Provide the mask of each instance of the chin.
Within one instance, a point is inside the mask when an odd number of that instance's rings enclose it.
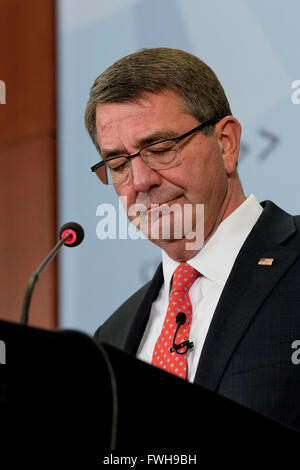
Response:
[[[196,249],[187,249],[187,244],[189,241],[185,238],[179,239],[181,240],[176,239],[172,240],[150,240],[155,244],[161,248],[162,250],[166,252],[168,256],[174,260],[179,262],[183,262],[188,260],[192,258],[198,253],[201,248]]]

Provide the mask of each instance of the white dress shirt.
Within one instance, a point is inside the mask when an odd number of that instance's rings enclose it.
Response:
[[[193,314],[189,340],[194,343],[194,348],[188,352],[187,358],[188,366],[188,381],[193,382],[202,349],[214,312],[225,284],[228,278],[236,258],[244,242],[261,214],[263,208],[252,193],[240,206],[225,219],[221,223],[213,234],[204,244],[202,248],[188,263],[202,275],[196,279],[189,292],[193,310]],[[171,281],[174,271],[180,263],[173,260],[163,251],[162,258],[164,281],[157,298],[152,304],[150,315],[144,334],[137,353],[137,357],[146,362],[151,363],[154,347],[162,329],[169,301]]]

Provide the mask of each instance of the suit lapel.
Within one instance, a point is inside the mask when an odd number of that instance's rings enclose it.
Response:
[[[141,340],[148,321],[151,309],[152,303],[157,297],[161,287],[163,283],[163,277],[162,264],[160,264],[157,269],[151,281],[136,305],[133,321],[129,330],[125,344],[125,351],[132,354],[136,354],[139,345]]]
[[[202,351],[194,382],[212,390],[216,390],[226,367],[234,351],[256,313],[267,296],[298,256],[297,252],[280,245],[285,240],[295,231],[295,224],[292,217],[267,200],[262,214],[244,244],[236,260],[222,293],[214,314]],[[258,261],[262,258],[274,258],[272,266],[258,265]]]

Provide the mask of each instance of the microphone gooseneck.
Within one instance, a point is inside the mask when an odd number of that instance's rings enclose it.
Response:
[[[56,255],[62,245],[68,246],[70,247],[79,245],[82,241],[84,237],[84,231],[81,225],[74,222],[70,222],[65,224],[60,228],[59,233],[59,241],[42,262],[38,268],[32,274],[28,282],[27,288],[25,294],[20,322],[26,326],[28,322],[28,317],[29,307],[32,295],[35,285],[38,280],[41,273],[44,269],[51,261]]]
[[[170,349],[170,353],[175,352],[182,355],[186,353],[188,350],[193,348],[194,344],[188,340],[182,342],[178,344],[176,344],[176,338],[179,328],[185,323],[186,319],[186,314],[183,312],[179,312],[176,317],[177,328],[176,328],[173,339],[173,344],[171,348]],[[183,348],[186,348],[182,351],[179,351]]]

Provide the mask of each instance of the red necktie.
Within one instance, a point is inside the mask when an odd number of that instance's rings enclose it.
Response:
[[[184,355],[174,351],[169,352],[173,345],[173,339],[177,327],[176,318],[179,312],[183,312],[186,316],[186,320],[184,324],[179,327],[176,337],[177,344],[188,340],[192,318],[192,307],[189,295],[189,290],[195,280],[199,276],[199,272],[186,263],[181,263],[174,272],[169,304],[161,333],[157,340],[153,353],[152,360],[152,364],[167,371],[186,379],[187,375],[187,348],[177,351],[182,352],[186,349]]]

